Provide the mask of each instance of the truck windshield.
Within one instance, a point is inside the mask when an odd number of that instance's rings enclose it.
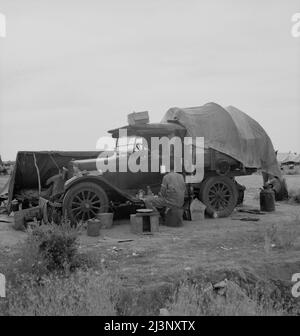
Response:
[[[117,139],[116,150],[116,151],[121,152],[127,152],[131,153],[135,151],[146,150],[148,149],[146,144],[144,143],[143,142],[143,138],[134,136],[129,136],[131,137],[122,137]]]

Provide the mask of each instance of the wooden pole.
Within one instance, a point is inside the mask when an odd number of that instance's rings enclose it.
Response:
[[[35,166],[37,171],[38,180],[39,196],[40,198],[41,192],[41,187],[40,174],[39,169],[38,167],[36,158],[35,153],[33,153],[34,161]]]

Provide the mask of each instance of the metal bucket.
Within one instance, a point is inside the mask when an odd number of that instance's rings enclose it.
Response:
[[[96,237],[100,235],[100,229],[101,225],[100,220],[96,219],[91,219],[93,220],[88,220],[87,225],[87,235],[92,237]]]
[[[275,194],[273,190],[269,188],[270,189],[262,189],[260,193],[260,207],[261,211],[263,211],[270,212],[275,211]]]
[[[97,214],[97,219],[100,220],[101,224],[101,228],[108,229],[112,227],[113,223],[113,213],[101,213]]]

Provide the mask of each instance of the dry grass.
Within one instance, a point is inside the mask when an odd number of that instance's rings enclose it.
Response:
[[[98,271],[90,269],[90,257],[78,253],[77,232],[63,222],[61,226],[53,225],[34,227],[20,248],[19,252],[12,256],[5,266],[2,265],[2,271],[7,277],[7,306],[0,314],[15,316],[62,316],[69,315],[73,316],[82,315],[116,315],[115,305],[119,296],[120,285],[117,278],[107,274],[104,269],[98,267]]]
[[[80,270],[66,277],[62,277],[57,275],[51,275],[44,277],[38,282],[32,277],[21,277],[19,280],[19,286],[8,288],[8,310],[7,314],[11,316],[82,316],[95,315],[99,316],[116,315],[116,311],[115,307],[119,295],[118,290],[119,286],[117,282],[105,273],[101,274],[93,271],[84,271]]]
[[[176,316],[180,315],[187,316],[242,316],[265,315],[279,315],[283,313],[280,310],[276,311],[271,308],[269,309],[257,303],[257,301],[252,299],[235,283],[231,281],[227,281],[226,287],[218,291],[214,290],[212,286],[202,287],[184,282],[179,288],[170,302],[167,307],[170,315]]]
[[[297,240],[300,235],[300,221],[299,216],[292,221],[288,223],[284,224],[273,224],[267,227],[264,234],[264,248],[266,253],[269,253],[272,248],[287,250],[293,248],[294,244]]]

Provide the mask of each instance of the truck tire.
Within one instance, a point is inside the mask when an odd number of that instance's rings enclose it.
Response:
[[[238,191],[236,186],[232,179],[228,177],[224,176],[216,176],[205,179],[201,184],[200,189],[200,198],[202,202],[206,205],[206,209],[207,213],[211,215],[216,213],[218,217],[226,217],[230,215],[236,206],[238,198]]]
[[[90,182],[82,182],[70,188],[66,193],[64,197],[63,204],[64,211],[70,220],[73,225],[81,221],[86,221],[96,217],[97,213],[107,212],[109,208],[109,201],[107,196],[104,190],[98,185],[94,183]]]

